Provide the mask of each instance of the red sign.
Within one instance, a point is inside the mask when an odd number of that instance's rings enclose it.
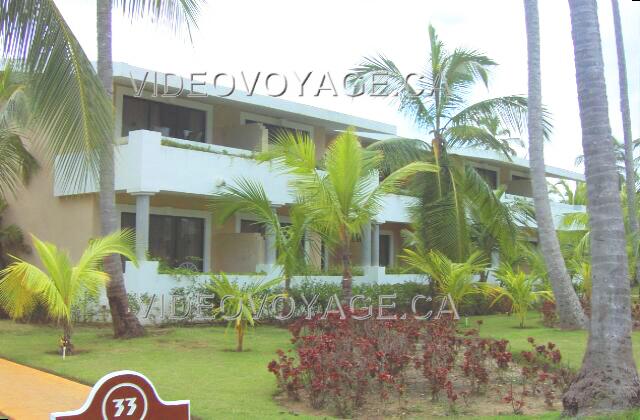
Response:
[[[154,420],[159,419],[190,420],[190,401],[182,401],[166,402],[161,400],[151,382],[142,374],[132,371],[118,371],[106,375],[95,384],[82,408],[73,411],[52,413],[49,420],[65,419],[82,420]]]

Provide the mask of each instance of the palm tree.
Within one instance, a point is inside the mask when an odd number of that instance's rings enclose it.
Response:
[[[113,124],[111,104],[104,92],[90,62],[55,4],[54,0],[0,0],[0,38],[2,42],[2,59],[4,63],[10,62],[13,71],[26,79],[29,95],[29,109],[31,113],[28,126],[28,133],[34,147],[43,149],[48,160],[57,159],[57,175],[64,187],[84,186],[87,181],[97,175],[100,157],[108,148],[108,143],[113,137]],[[3,144],[2,159],[21,155],[17,142],[12,145]],[[18,91],[6,90],[6,84],[2,93],[12,95]],[[1,182],[5,185],[10,178],[3,178]]]
[[[327,246],[338,251],[342,264],[343,274],[342,289],[344,302],[350,302],[352,286],[351,247],[352,239],[358,236],[380,210],[384,194],[396,191],[407,178],[419,172],[434,172],[438,170],[435,165],[418,162],[411,163],[393,172],[382,181],[378,182],[379,171],[383,158],[382,152],[363,149],[352,129],[339,135],[328,147],[321,162],[316,162],[315,143],[306,134],[283,132],[279,133],[274,144],[270,146],[270,150],[258,156],[258,160],[274,162],[277,168],[292,175],[291,185],[296,201],[296,205],[312,222],[312,229],[320,234],[326,241]]]
[[[19,79],[19,75],[16,74],[10,62],[0,73],[0,197],[6,196],[6,192],[14,192],[19,182],[26,183],[39,166],[37,161],[24,145],[21,135],[25,134],[29,119],[29,108],[27,98],[27,84]]]
[[[631,315],[630,287],[625,246],[625,232],[622,213],[609,119],[604,69],[596,1],[591,0],[569,0],[575,60],[577,90],[582,130],[582,141],[585,158],[585,172],[589,205],[588,209],[591,243],[592,312],[587,350],[579,373],[563,397],[564,411],[570,415],[584,415],[596,412],[607,412],[626,409],[637,406],[640,393],[640,381],[633,356],[631,337],[632,326]]]
[[[200,0],[97,0],[97,72],[103,88],[111,100],[113,87],[112,38],[112,7],[120,8],[125,15],[133,19],[148,17],[171,26],[176,31],[186,24],[187,28],[196,25]],[[136,316],[128,310],[127,297],[120,258],[114,254],[105,259],[105,269],[111,277],[107,290],[115,337],[134,337],[144,335],[144,330]],[[102,235],[106,235],[118,229],[117,213],[115,207],[115,194],[114,185],[115,181],[113,147],[108,147],[100,162],[100,214]],[[110,146],[113,141],[113,130],[106,141]]]
[[[551,291],[545,290],[540,279],[534,276],[519,270],[515,271],[509,264],[502,263],[495,273],[501,284],[485,284],[484,291],[488,296],[493,297],[492,306],[501,300],[506,299],[510,301],[513,313],[515,312],[519,320],[519,327],[524,329],[527,312],[541,299],[553,300],[553,295]]]
[[[632,136],[626,65],[626,61],[618,0],[611,0],[613,12],[615,34],[617,51],[620,97],[620,107],[622,116],[623,128],[625,172],[625,181],[627,197],[632,198],[636,196],[636,177],[633,152],[634,152],[634,144]],[[633,244],[632,245],[634,250],[638,249],[640,233],[635,199],[627,199],[627,213],[629,230],[632,237]],[[636,266],[634,281],[639,282],[640,271]],[[635,259],[640,263],[640,258]]]
[[[527,38],[528,64],[528,85],[529,105],[528,110],[529,156],[531,168],[531,179],[540,248],[545,260],[555,297],[560,329],[581,329],[586,327],[586,320],[577,295],[574,290],[563,259],[551,212],[544,159],[544,135],[543,112],[541,98],[540,49],[539,21],[537,0],[524,0]]]
[[[87,292],[95,296],[109,280],[109,276],[101,269],[102,259],[113,252],[124,256],[136,262],[133,248],[134,234],[130,231],[117,231],[109,235],[93,240],[75,265],[70,261],[68,253],[58,248],[54,244],[42,241],[32,235],[32,242],[43,269],[17,258],[7,267],[0,271],[0,304],[14,320],[30,313],[36,303],[42,303],[47,309],[49,315],[63,325],[64,332],[63,339],[69,352],[74,350],[71,341],[72,328],[71,308],[75,301]]]
[[[497,63],[479,51],[461,48],[448,52],[433,27],[429,26],[430,53],[425,72],[421,74],[417,88],[410,85],[396,64],[385,56],[366,58],[352,71],[356,75],[348,81],[358,90],[367,84],[386,84],[401,112],[407,115],[418,127],[427,131],[433,138],[430,145],[420,140],[401,139],[379,142],[370,147],[374,150],[383,150],[385,158],[383,174],[415,161],[434,163],[441,168],[440,172],[418,176],[409,191],[419,199],[413,210],[415,229],[429,248],[437,249],[456,261],[464,261],[470,253],[469,227],[466,216],[469,206],[481,207],[475,203],[492,202],[494,208],[498,208],[499,201],[492,197],[491,189],[462,156],[455,155],[454,148],[477,147],[496,151],[509,156],[513,154],[511,133],[521,131],[526,113],[527,100],[520,96],[506,96],[470,103],[469,99],[472,88],[478,83],[488,84],[489,69]],[[484,211],[491,217],[489,209]]]
[[[239,211],[253,215],[256,219],[256,223],[264,226],[266,231],[275,235],[275,245],[277,252],[277,264],[282,267],[282,273],[285,283],[285,292],[289,294],[291,279],[295,273],[306,267],[307,256],[303,244],[307,230],[311,227],[310,220],[299,207],[292,206],[290,212],[290,223],[285,226],[281,224],[277,215],[274,211],[265,191],[261,184],[248,179],[241,178],[235,181],[233,185],[225,185],[221,191],[213,195],[210,201],[210,206],[217,221],[222,224]]]
[[[280,295],[274,294],[261,296],[261,294],[268,293],[270,289],[282,281],[278,278],[265,282],[255,281],[241,286],[234,282],[230,282],[225,274],[221,272],[220,276],[213,276],[213,282],[206,287],[221,299],[221,305],[215,310],[215,314],[223,314],[229,322],[229,326],[234,325],[237,336],[237,343],[236,352],[243,352],[243,341],[247,326],[255,326],[254,311],[256,300],[268,303]]]
[[[420,271],[428,275],[435,284],[438,292],[441,297],[445,297],[450,296],[454,304],[458,307],[470,297],[481,293],[478,282],[476,282],[474,277],[484,271],[488,265],[481,252],[476,251],[470,255],[466,261],[462,262],[453,262],[445,255],[437,250],[433,250],[426,252],[423,248],[419,247],[418,252],[411,249],[405,249],[404,252],[400,257],[407,265]]]

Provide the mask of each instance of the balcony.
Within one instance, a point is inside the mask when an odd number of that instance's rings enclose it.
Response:
[[[286,204],[292,201],[287,186],[289,179],[288,175],[275,174],[270,164],[260,164],[252,158],[255,152],[250,150],[162,137],[160,133],[143,130],[130,132],[130,137],[121,139],[115,153],[115,190],[130,193],[154,193],[163,192],[205,196],[211,195],[216,189],[238,177],[245,177],[262,182],[269,197],[275,204]],[[54,194],[58,197],[98,192],[96,180],[89,180],[84,187],[65,187],[56,175],[54,185]]]
[[[231,128],[226,133],[227,143],[240,144],[252,150],[164,137],[158,132],[142,130],[131,132],[129,136],[121,139],[116,149],[115,187],[117,191],[133,194],[161,192],[200,196],[209,196],[222,186],[233,182],[236,178],[244,177],[259,182],[263,185],[269,199],[276,205],[291,204],[294,198],[289,192],[288,184],[292,177],[276,171],[270,163],[258,163],[254,158],[256,151],[263,150],[266,146],[266,131],[259,124]],[[407,209],[415,200],[411,197],[393,194],[384,197],[382,208],[376,219],[381,222],[410,223],[410,218]],[[97,182],[89,179],[84,187],[65,188],[56,175],[54,185],[54,194],[59,197],[98,192]],[[563,214],[585,211],[584,206],[573,206],[552,201],[552,211],[557,225]],[[530,198],[517,195],[505,194],[502,200],[511,201],[516,199],[533,200]]]

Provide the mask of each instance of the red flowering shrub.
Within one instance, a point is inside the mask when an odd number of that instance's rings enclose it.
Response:
[[[365,403],[368,392],[372,387],[379,389],[381,397],[386,398],[390,389],[401,395],[404,391],[405,382],[404,371],[412,359],[419,334],[419,323],[414,320],[381,321],[373,319],[362,321],[352,319],[350,313],[345,319],[341,319],[337,313],[323,320],[319,315],[309,320],[301,319],[290,325],[299,364],[294,366],[291,359],[284,356],[282,351],[278,351],[279,359],[269,363],[269,371],[276,375],[279,388],[292,398],[299,398],[299,390],[304,388],[313,408],[321,408],[330,404],[340,416],[347,416]]]
[[[524,360],[521,372],[524,386],[528,385],[532,394],[543,394],[547,406],[551,407],[556,397],[557,390],[561,395],[571,382],[574,374],[567,368],[560,365],[562,359],[561,354],[554,343],[550,342],[546,345],[537,345],[533,337],[529,337],[528,341],[531,345],[532,351],[523,351],[521,354]]]
[[[544,326],[550,327],[554,327],[557,323],[558,319],[556,311],[555,302],[551,301],[545,299],[540,307],[540,311],[542,315],[542,322]]]
[[[269,371],[275,374],[277,378],[278,389],[287,393],[288,397],[295,400],[299,400],[299,391],[302,386],[298,372],[298,369],[294,367],[294,358],[286,355],[281,349],[277,350],[278,357],[278,361],[274,360],[269,363],[268,367]]]
[[[422,359],[416,362],[416,367],[421,368],[423,375],[429,383],[432,400],[437,401],[441,390],[446,389],[450,401],[454,394],[452,386],[449,380],[450,371],[453,369],[458,349],[458,341],[455,328],[455,323],[446,319],[441,319],[427,324],[423,342],[423,352]]]
[[[461,367],[465,377],[469,378],[471,391],[474,393],[480,393],[482,385],[484,385],[488,382],[489,376],[486,363],[489,359],[490,348],[492,340],[479,337],[478,330],[473,329],[466,332],[462,341],[462,345],[464,349],[463,360]]]
[[[509,342],[508,340],[503,339],[501,340],[493,340],[490,344],[490,355],[494,360],[499,369],[507,369],[512,361],[512,353],[507,350]]]

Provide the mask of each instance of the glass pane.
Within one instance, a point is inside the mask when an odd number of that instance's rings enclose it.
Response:
[[[151,215],[150,218],[149,241],[149,253],[156,259],[160,259],[168,265],[172,267],[176,265],[176,261],[174,251],[175,235],[174,233],[173,218],[169,216]]]
[[[160,132],[162,136],[204,142],[206,129],[206,115],[205,111],[138,98],[123,96],[122,136],[128,135],[129,131],[144,129]]]
[[[148,101],[138,98],[127,96],[123,96],[123,103],[122,126],[122,136],[128,136],[129,132],[132,131],[144,129],[149,129],[149,110]]]
[[[380,266],[388,267],[390,264],[390,253],[391,235],[380,235],[379,252],[379,260]]]
[[[203,267],[204,245],[204,219],[180,217],[182,218],[175,218],[176,228],[176,251],[175,260],[177,265],[193,263],[200,271]]]
[[[264,225],[261,224],[251,220],[247,220],[243,219],[241,220],[240,229],[240,233],[259,233],[263,235],[265,234],[265,230]]]

